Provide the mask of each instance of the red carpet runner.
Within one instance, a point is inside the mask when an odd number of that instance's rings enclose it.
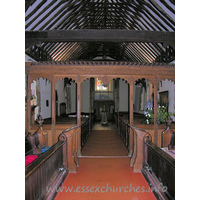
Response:
[[[150,189],[142,174],[140,173],[133,173],[129,163],[130,157],[114,157],[116,158],[108,157],[103,158],[93,157],[83,157],[79,159],[79,166],[77,169],[77,173],[72,173],[68,175],[63,184],[60,188],[60,191],[57,196],[55,200],[146,200],[150,199],[151,200],[156,199]],[[127,156],[128,152],[116,130],[94,130],[91,134],[87,141],[85,146],[82,151],[82,156]],[[50,188],[52,190],[58,188]]]
[[[55,200],[152,200],[156,199],[148,186],[148,185],[141,173],[133,173],[132,169],[129,165],[129,158],[80,158],[80,167],[78,167],[77,173],[73,173],[69,174],[63,184],[60,188],[60,191],[57,196]]]
[[[128,152],[124,144],[117,131],[118,130],[93,130],[86,143],[82,151],[82,155],[85,156],[127,156]]]

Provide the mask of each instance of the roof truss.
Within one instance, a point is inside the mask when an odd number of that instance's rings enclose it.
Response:
[[[82,29],[78,30],[77,29],[73,30],[59,30],[37,31],[25,31],[26,46],[27,44],[26,49],[30,43],[34,45],[38,43],[39,42],[71,42],[119,42],[117,43],[124,42],[136,42],[159,43],[164,43],[166,47],[167,46],[171,45],[174,49],[175,37],[175,32],[157,31],[134,30],[106,29]]]
[[[175,59],[175,47],[174,43],[175,27],[175,4],[174,0],[89,0],[85,1],[73,0],[32,0],[30,1],[25,1],[25,19],[26,41],[25,52],[38,61],[45,59],[57,61],[78,60],[87,60],[100,59],[105,60],[110,59],[126,61],[143,62],[169,62]],[[41,57],[41,50],[45,56]]]

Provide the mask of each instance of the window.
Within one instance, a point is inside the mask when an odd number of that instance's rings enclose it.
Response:
[[[114,87],[113,80],[110,81],[108,85],[104,85],[102,81],[100,79],[96,78],[95,81],[95,99],[98,100],[113,100],[114,98]]]

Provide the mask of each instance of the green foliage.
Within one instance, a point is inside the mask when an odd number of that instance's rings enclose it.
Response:
[[[145,115],[146,119],[145,123],[149,124],[153,124],[154,122],[154,108],[147,108],[145,111],[149,112]]]
[[[158,106],[157,113],[157,122],[160,123],[166,123],[166,119],[168,116],[168,115],[172,116],[176,116],[175,115],[169,112],[169,114],[167,111],[165,106]],[[148,124],[153,124],[154,122],[154,108],[148,108],[144,111],[148,112],[145,116],[146,118],[145,123]]]
[[[168,114],[166,110],[166,107],[164,106],[159,106],[157,110],[157,121],[161,123],[166,123],[166,121],[165,121],[168,116]]]

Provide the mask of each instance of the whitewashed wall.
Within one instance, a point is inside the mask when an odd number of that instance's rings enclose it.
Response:
[[[77,106],[76,101],[77,94],[76,91],[76,83],[72,83],[71,86],[71,113],[76,112],[76,104]]]
[[[39,80],[40,86],[40,90],[41,100],[40,98],[41,111],[40,115],[45,119],[46,118],[50,118],[51,116],[51,84],[50,82],[45,80],[41,78]],[[46,106],[46,101],[50,102],[49,103],[49,104],[50,105]]]
[[[38,100],[36,94],[36,81],[34,80],[32,84],[31,82],[31,95],[34,95],[36,97],[35,101],[35,105],[37,105]],[[36,120],[38,115],[39,110],[37,106],[35,109],[35,113],[34,120]]]
[[[168,111],[172,113],[175,113],[175,84],[172,82],[168,80],[163,80],[161,85],[161,81],[159,84],[159,89],[157,94],[158,96],[159,99],[159,92],[168,91],[169,105],[169,109]],[[175,117],[173,115],[172,117],[173,121],[175,121]]]
[[[120,79],[119,82],[119,111],[126,111],[124,112],[128,111],[129,106],[128,103],[129,102],[128,99],[128,84],[124,81]]]
[[[87,113],[89,112],[90,104],[90,80],[86,79],[88,80],[86,80],[82,83],[81,84],[81,112],[85,112]]]
[[[60,103],[64,102],[65,104],[65,97],[64,84],[64,80],[63,79],[61,80],[56,83],[56,87],[58,98],[57,102],[58,104],[58,116],[60,116]]]

